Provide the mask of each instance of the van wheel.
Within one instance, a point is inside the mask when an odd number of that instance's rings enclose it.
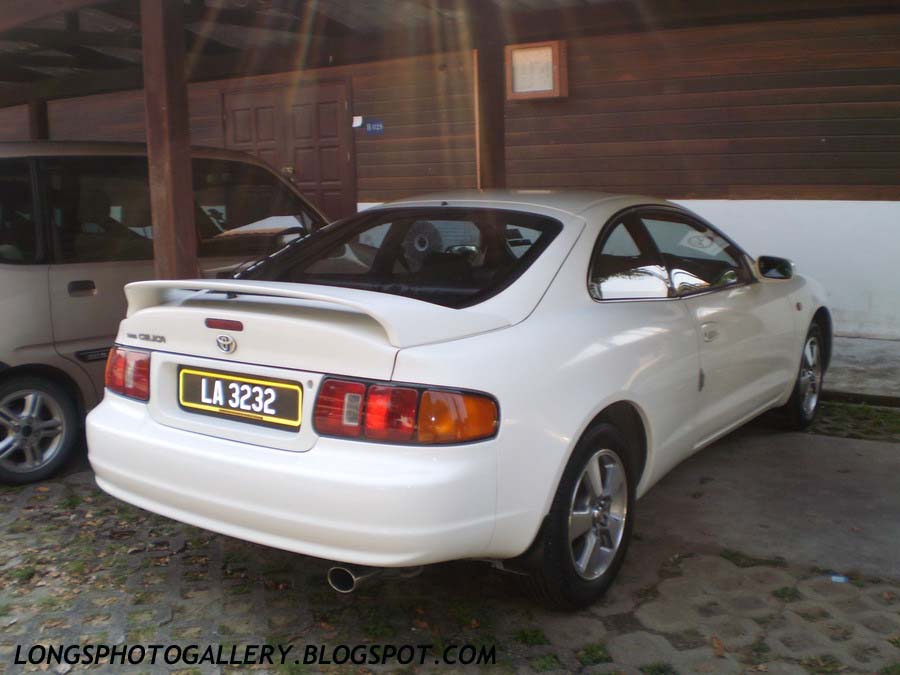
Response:
[[[615,578],[624,560],[631,537],[636,483],[635,478],[633,455],[621,433],[610,424],[597,424],[588,430],[579,442],[564,472],[541,534],[538,559],[526,582],[531,591],[544,604],[556,609],[576,609],[590,605],[602,596]]]
[[[66,462],[77,445],[80,427],[77,407],[68,391],[54,381],[39,376],[23,375],[0,382],[0,481],[15,484],[23,484],[47,479]]]
[[[817,322],[813,322],[809,329],[803,348],[799,370],[792,394],[787,404],[777,410],[781,428],[798,431],[808,428],[814,420],[818,411],[825,369],[823,349],[824,345],[822,328]]]

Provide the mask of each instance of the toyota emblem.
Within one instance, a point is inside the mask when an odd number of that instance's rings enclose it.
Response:
[[[223,352],[229,354],[234,353],[237,348],[237,343],[235,339],[228,335],[219,335],[216,339],[217,347]]]

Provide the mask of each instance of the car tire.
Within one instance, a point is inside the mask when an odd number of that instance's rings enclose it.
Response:
[[[61,468],[73,453],[81,437],[81,420],[76,403],[68,390],[53,380],[35,375],[20,375],[0,382],[0,482],[11,484],[27,484],[48,478]]]
[[[634,455],[621,433],[612,425],[601,423],[591,427],[579,441],[565,469],[537,542],[537,556],[525,580],[526,587],[536,599],[553,609],[578,609],[592,604],[603,595],[614,579],[623,563],[631,537],[636,483]]]
[[[780,426],[786,430],[802,431],[810,426],[814,420],[818,411],[825,369],[824,360],[824,332],[819,322],[812,322],[804,342],[798,373],[791,396],[787,403],[776,411]]]

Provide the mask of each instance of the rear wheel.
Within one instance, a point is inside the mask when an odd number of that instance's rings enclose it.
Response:
[[[555,608],[574,609],[589,605],[601,597],[612,582],[623,562],[631,536],[635,486],[633,455],[623,437],[614,426],[599,423],[584,434],[564,472],[539,541],[540,554],[529,576],[529,588],[543,603]]]
[[[818,410],[825,371],[824,360],[824,334],[820,325],[814,321],[811,325],[804,343],[799,371],[791,397],[786,405],[779,409],[783,427],[792,430],[802,430],[808,428],[814,420]]]
[[[52,380],[37,376],[24,375],[15,377],[0,383],[0,481],[8,483],[21,484],[42,480],[49,477],[63,465],[72,453],[78,442],[80,424],[76,405],[68,391]]]

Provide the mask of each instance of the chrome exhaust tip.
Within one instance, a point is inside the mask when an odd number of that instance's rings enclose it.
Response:
[[[347,594],[353,593],[362,583],[382,573],[383,568],[345,565],[341,566],[334,566],[329,569],[327,573],[327,580],[330,587],[338,593]]]
[[[384,568],[345,564],[332,566],[328,571],[326,576],[329,586],[335,591],[342,594],[349,594],[358,589],[360,585],[375,577],[382,576],[405,579],[409,579],[416,576],[422,572],[423,566],[400,568]]]

